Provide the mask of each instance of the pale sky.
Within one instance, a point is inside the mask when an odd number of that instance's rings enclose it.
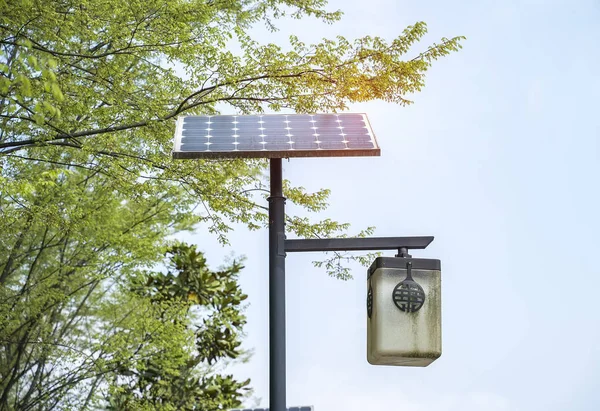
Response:
[[[283,44],[292,32],[308,43],[339,34],[352,38],[368,34],[392,39],[408,25],[420,20],[427,21],[430,31],[415,53],[444,36],[467,35],[463,50],[437,62],[428,75],[426,87],[409,109],[378,101],[354,106],[349,111],[367,113],[382,150],[382,157],[284,160],[284,177],[308,189],[331,188],[330,209],[313,217],[352,222],[355,231],[375,224],[377,236],[435,235],[436,239],[427,250],[412,252],[415,257],[439,258],[442,262],[443,356],[427,368],[371,366],[366,359],[366,268],[354,265],[355,279],[345,282],[331,278],[310,263],[320,254],[287,254],[287,406],[313,405],[316,411],[402,410],[409,411],[600,410],[598,390],[600,375],[600,273],[598,266],[600,219],[600,74],[600,0],[546,1],[463,1],[331,0],[329,8],[345,11],[343,20],[329,27],[309,19],[285,23],[279,33],[267,35],[257,29],[258,40]],[[198,243],[214,268],[231,252],[248,257],[240,282],[249,296],[246,348],[255,351],[249,363],[231,369],[239,378],[251,377],[258,404],[250,400],[246,406],[268,406],[268,231],[250,232],[240,225],[231,236],[232,247],[223,248],[204,231],[180,238]]]

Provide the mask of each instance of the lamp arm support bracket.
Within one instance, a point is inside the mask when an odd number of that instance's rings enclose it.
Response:
[[[356,238],[307,239],[293,239],[285,240],[285,252],[316,252],[339,251],[370,251],[385,250],[416,249],[424,249],[434,240],[434,236],[418,236],[414,237],[378,237]]]

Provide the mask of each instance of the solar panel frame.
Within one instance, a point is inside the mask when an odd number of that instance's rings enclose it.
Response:
[[[186,159],[255,158],[327,157],[380,156],[380,149],[366,113],[343,113],[331,114],[318,113],[316,114],[272,114],[201,116],[181,116],[177,119],[173,151],[173,159]],[[237,124],[249,125],[258,123],[257,118],[264,122],[259,126],[270,125],[269,127],[252,129],[237,128]],[[211,124],[225,125],[232,122],[233,127],[229,128],[218,127],[214,129],[209,128]],[[349,126],[339,126],[340,134],[333,130],[332,121]],[[290,123],[295,126],[301,125],[305,128],[290,128]],[[313,126],[311,131],[306,123],[313,121]],[[257,144],[273,148],[259,149]],[[315,124],[321,124],[322,130],[315,128]],[[184,137],[185,130],[193,130]],[[275,118],[286,118],[279,123]],[[264,134],[270,131],[275,135]],[[294,130],[295,135],[291,134],[290,130]],[[237,123],[231,121],[232,116]],[[301,137],[294,141],[293,137]],[[205,144],[209,148],[203,150]],[[229,142],[232,137],[234,142]],[[210,142],[214,138],[216,142]]]

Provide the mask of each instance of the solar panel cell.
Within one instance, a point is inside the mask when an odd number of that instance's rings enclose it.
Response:
[[[371,148],[371,144],[367,142],[348,142],[350,143],[346,143],[349,149],[369,149]]]
[[[290,138],[286,136],[276,136],[272,137],[268,136],[265,136],[264,139],[268,144],[273,143],[277,144],[284,143],[288,143],[290,140]]]
[[[265,130],[265,134],[270,135],[276,134],[280,134],[284,133],[287,134],[288,129],[292,129],[288,127],[284,124],[273,124],[271,125],[267,125],[269,126],[263,130]]]
[[[209,117],[199,116],[188,116],[184,118],[184,123],[189,124],[205,124],[209,121]]]
[[[334,141],[323,141],[319,144],[321,149],[331,149],[329,150],[338,149],[345,149],[346,145],[342,142]]]
[[[234,144],[230,144],[212,143],[208,146],[207,150],[214,151],[230,151],[235,150]]]
[[[183,127],[184,130],[207,130],[208,128],[208,124],[204,123],[185,123]]]
[[[236,133],[239,135],[242,135],[257,136],[261,134],[262,134],[260,129],[258,127],[254,128],[247,127],[243,128],[239,128]]]
[[[294,149],[299,150],[315,150],[319,148],[319,144],[315,142],[302,141],[298,141],[294,143]]]
[[[260,121],[261,117],[262,116],[250,115],[247,115],[243,116],[236,116],[235,122],[236,121],[239,123],[253,123],[253,122],[257,123]]]
[[[207,150],[207,143],[200,143],[198,144],[183,144],[182,147],[183,148],[186,150]]]
[[[266,150],[279,151],[286,151],[291,149],[290,145],[286,143],[275,143],[273,144],[267,144],[266,149]]]
[[[342,138],[342,134],[338,131],[330,131],[324,130],[326,131],[319,130],[316,135],[320,139],[326,138],[331,139],[340,140],[340,142]]]
[[[233,120],[234,122],[236,116],[228,115],[222,115],[218,116],[210,116],[208,120],[212,123],[233,123]]]
[[[257,144],[241,144],[238,146],[238,150],[249,151],[259,151],[264,149],[264,146]]]
[[[262,142],[263,140],[263,138],[257,135],[240,135],[237,137],[237,141],[240,142]]]
[[[313,140],[315,139],[315,135],[314,133],[310,131],[306,131],[302,130],[303,131],[292,131],[292,136],[294,140]]]
[[[322,119],[317,119],[314,123],[316,127],[323,128],[334,128],[340,126],[340,122],[335,118],[320,118]]]
[[[234,138],[232,134],[232,131],[228,130],[210,130],[209,135],[213,138],[218,138],[224,140],[232,140],[232,142]]]
[[[368,134],[369,132],[368,128],[363,124],[344,124],[343,129],[344,130],[352,130],[352,131],[361,133]]]

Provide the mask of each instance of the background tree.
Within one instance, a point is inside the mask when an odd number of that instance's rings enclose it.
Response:
[[[118,410],[129,409],[196,410],[232,409],[241,405],[240,400],[250,381],[237,382],[231,375],[207,372],[208,367],[220,360],[228,358],[235,359],[240,355],[240,332],[246,321],[241,311],[241,303],[248,297],[241,292],[237,283],[237,275],[242,267],[236,262],[221,271],[210,271],[206,266],[206,259],[192,246],[180,244],[170,248],[170,267],[166,274],[160,273],[144,274],[131,278],[131,290],[139,298],[132,298],[129,292],[123,293],[129,297],[127,305],[136,300],[135,309],[139,311],[139,305],[148,306],[148,312],[151,322],[156,322],[159,327],[173,328],[174,333],[162,329],[165,338],[156,338],[154,333],[147,334],[148,328],[138,334],[142,339],[128,364],[121,365],[116,372],[110,374],[111,382],[108,391],[110,408]],[[139,324],[135,323],[132,329],[137,331]],[[183,344],[173,344],[183,338]]]
[[[186,405],[196,409],[220,409],[232,404],[246,385],[202,367],[217,344],[208,329],[222,330],[225,324],[213,323],[200,334],[200,351],[187,350],[193,334],[186,325],[196,317],[188,304],[211,306],[210,295],[163,294],[185,273],[151,276],[146,291],[130,291],[142,272],[161,262],[165,252],[164,237],[203,223],[225,244],[232,222],[241,222],[255,230],[267,224],[266,209],[255,201],[263,186],[266,162],[258,160],[174,162],[170,157],[174,120],[180,114],[215,114],[221,106],[241,114],[286,109],[301,112],[344,110],[349,103],[378,99],[409,105],[409,95],[423,88],[425,73],[434,60],[460,48],[460,37],[448,39],[405,57],[426,32],[425,23],[416,23],[390,42],[374,36],[350,41],[341,37],[308,46],[293,36],[287,48],[256,43],[247,31],[259,21],[271,28],[281,16],[312,17],[331,23],[340,18],[341,12],[326,12],[324,0],[153,0],[120,2],[115,0],[16,0],[0,3],[0,289],[0,409],[90,409],[109,401],[115,408],[168,409],[184,389]],[[344,235],[349,225],[331,220],[314,221],[290,215],[287,229],[303,237]],[[313,193],[285,184],[287,199],[313,212],[325,209],[328,190]],[[336,255],[325,264],[329,272],[344,279],[349,276]],[[186,247],[173,250],[173,256],[200,266]],[[177,336],[178,353],[164,342]],[[214,360],[232,356],[226,351],[218,351]],[[234,42],[240,47],[238,55],[227,50]],[[237,333],[224,341],[238,341]]]
[[[46,183],[33,186],[24,179],[19,180],[22,196],[14,199],[28,218],[20,219],[5,213],[1,221],[6,222],[0,255],[3,269],[0,296],[0,410],[92,409],[110,404],[118,409],[167,410],[171,409],[210,410],[238,406],[249,382],[241,382],[219,372],[218,363],[239,357],[240,333],[245,320],[240,307],[246,296],[238,289],[237,278],[241,266],[235,263],[218,271],[208,270],[204,257],[192,247],[180,244],[170,247],[166,274],[148,271],[162,260],[166,247],[164,237],[186,224],[190,215],[185,205],[179,204],[176,186],[167,197],[124,198],[115,192],[112,179],[84,171],[59,172],[50,165],[38,165],[30,169],[44,175]],[[18,249],[6,249],[5,244],[19,244]]]

